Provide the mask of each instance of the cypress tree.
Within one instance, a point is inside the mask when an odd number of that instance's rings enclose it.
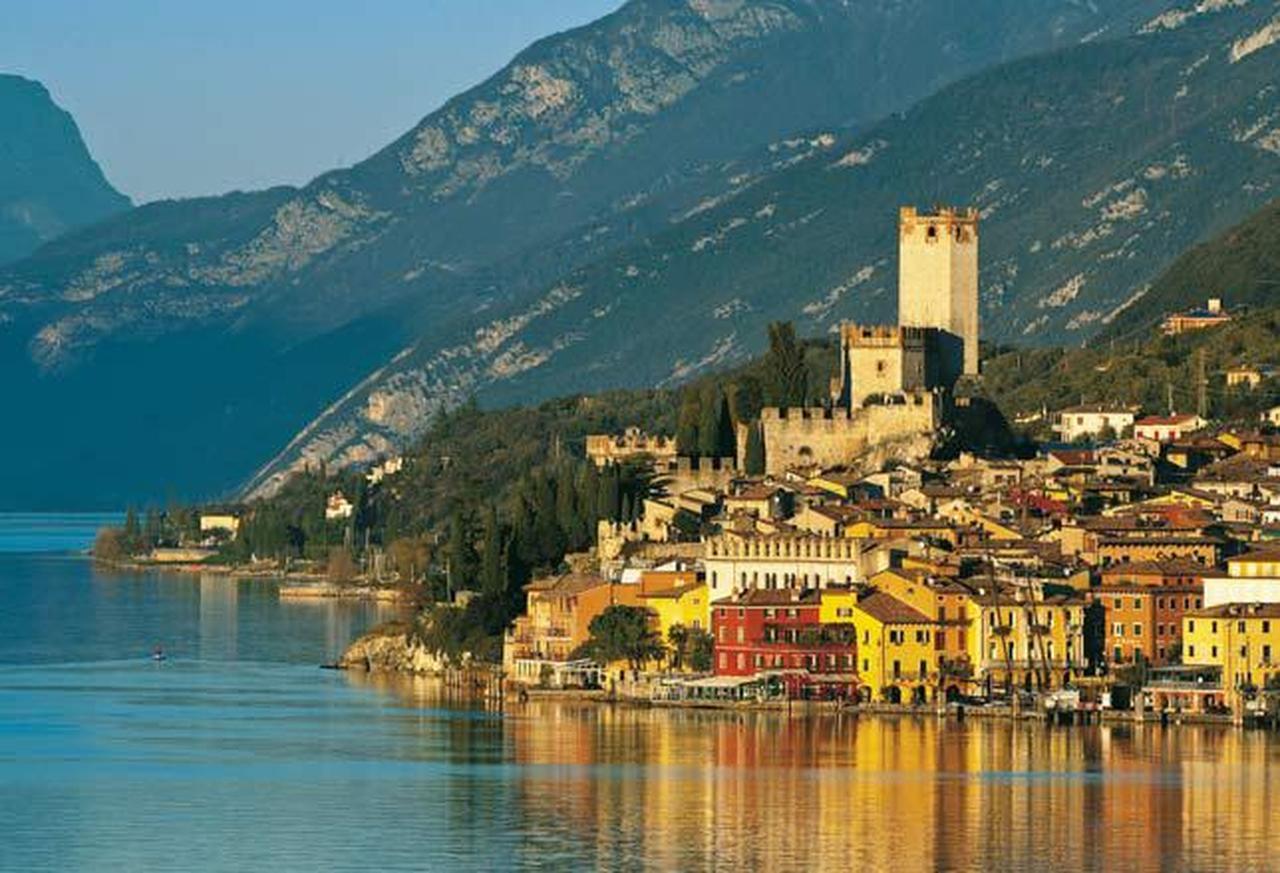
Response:
[[[682,392],[680,409],[678,414],[676,439],[678,454],[688,456],[697,454],[699,450],[699,434],[701,414],[701,404],[698,392],[691,388],[687,388]]]
[[[700,403],[700,413],[697,438],[697,452],[701,457],[717,457],[720,448],[719,443],[722,424],[722,397],[718,387],[712,386]]]
[[[749,425],[744,454],[744,467],[747,475],[763,475],[765,471],[765,448],[760,422],[753,422]]]
[[[495,506],[491,503],[487,510],[483,534],[480,562],[480,575],[481,589],[486,595],[497,596],[503,595],[507,587],[503,563],[503,553],[504,549],[503,534]]]
[[[808,375],[802,346],[797,341],[793,324],[789,322],[773,322],[768,326],[769,348],[766,358],[767,385],[771,404],[783,407],[803,405],[807,399]]]

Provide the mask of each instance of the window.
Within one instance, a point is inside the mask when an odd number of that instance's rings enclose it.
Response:
[[[1157,624],[1156,628],[1156,632],[1158,637],[1163,637],[1165,634],[1165,624]]]
[[[740,652],[736,657],[736,664],[738,669],[744,669],[744,654]]]
[[[1123,602],[1121,598],[1114,598],[1114,608],[1117,610],[1123,610]]]
[[[1262,633],[1270,633],[1271,628],[1269,620],[1262,620]]]
[[[738,643],[743,643],[745,640],[745,629],[740,626],[736,630],[736,639]]]
[[[1143,628],[1141,623],[1134,623],[1132,627],[1132,634],[1134,637],[1138,637],[1142,636],[1142,632]]]
[[[1195,657],[1195,645],[1188,645],[1188,657]]]
[[[928,673],[927,668],[927,662],[924,660],[919,660],[919,669],[918,674],[919,678],[923,679],[927,677]]]
[[[1124,637],[1124,623],[1113,623],[1112,628],[1112,635],[1115,637]]]
[[[1217,658],[1218,654],[1218,647],[1215,645],[1211,647],[1211,657]]]
[[[1237,621],[1237,632],[1242,634],[1246,632],[1246,625],[1244,621]]]
[[[863,673],[870,673],[869,660],[864,658],[862,661],[862,669],[861,667]]]
[[[728,658],[727,653],[721,652],[719,657],[720,669],[728,669]]]
[[[1262,661],[1269,663],[1271,660],[1271,646],[1268,644],[1264,644],[1262,647]]]
[[[1133,610],[1141,610],[1142,608],[1141,600],[1138,598],[1134,598],[1133,603]]]
[[[901,662],[897,660],[893,660],[893,666],[892,675],[895,680],[901,678]]]

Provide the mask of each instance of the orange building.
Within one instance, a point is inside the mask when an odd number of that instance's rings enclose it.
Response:
[[[504,637],[504,669],[515,681],[534,682],[542,680],[545,664],[555,670],[555,665],[570,662],[575,651],[590,638],[589,626],[591,621],[611,605],[641,606],[644,586],[637,584],[614,584],[594,574],[570,573],[536,580],[525,587],[527,605],[525,614],[517,618]]]
[[[1156,667],[1179,661],[1182,648],[1182,618],[1188,612],[1202,608],[1203,601],[1203,576],[1212,569],[1190,560],[1172,560],[1123,563],[1110,566],[1101,570],[1101,584],[1093,592],[1093,599],[1103,610],[1103,654],[1113,664],[1132,663],[1140,658]]]

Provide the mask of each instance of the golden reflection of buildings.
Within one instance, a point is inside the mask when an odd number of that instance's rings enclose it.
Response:
[[[202,573],[199,577],[199,635],[200,657],[204,659],[214,658],[234,660],[238,653],[238,618],[239,584],[236,580],[220,575]]]
[[[1213,727],[1119,725],[1079,729],[972,719],[959,725],[930,717],[890,719],[844,717],[790,718],[774,714],[682,712],[537,703],[506,716],[509,753],[532,774],[517,789],[525,813],[539,827],[567,828],[591,843],[598,860],[644,857],[646,865],[663,869],[715,866],[772,869],[853,864],[866,869],[1147,869],[1212,866],[1257,867],[1280,850],[1271,801],[1280,778],[1271,776],[1280,753],[1274,738]]]

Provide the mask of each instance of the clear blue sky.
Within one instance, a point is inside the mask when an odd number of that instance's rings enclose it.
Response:
[[[588,22],[620,6],[621,0],[210,0],[0,0],[0,70],[40,80],[76,119],[91,150],[114,185],[138,202],[306,181],[325,170],[354,163],[394,139],[451,96],[488,76],[534,39]]]

